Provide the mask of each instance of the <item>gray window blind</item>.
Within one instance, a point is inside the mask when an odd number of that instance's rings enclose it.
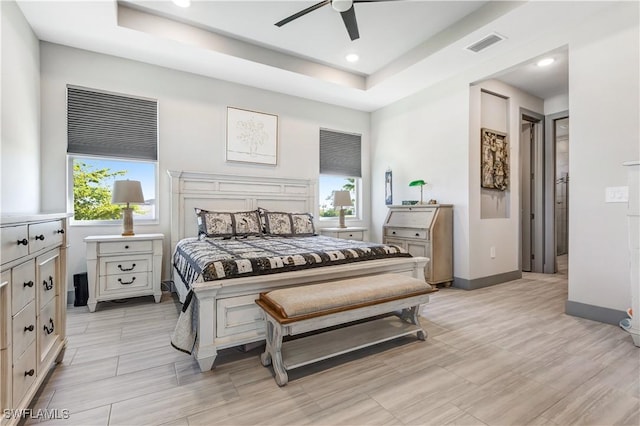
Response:
[[[320,174],[328,174],[355,177],[361,177],[361,135],[343,133],[324,129],[320,129]]]
[[[148,160],[157,160],[157,101],[101,92],[80,88],[67,86],[67,118],[68,146],[67,153],[72,154],[84,154]]]

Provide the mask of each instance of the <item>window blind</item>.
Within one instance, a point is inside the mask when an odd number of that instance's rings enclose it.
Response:
[[[320,129],[320,174],[329,174],[353,177],[362,177],[361,166],[361,135],[350,134],[324,129]]]
[[[157,101],[95,91],[89,89],[67,86],[67,112],[68,154],[84,154],[136,159],[157,160]]]

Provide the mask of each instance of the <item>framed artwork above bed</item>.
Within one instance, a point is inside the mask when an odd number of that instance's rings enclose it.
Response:
[[[278,116],[271,114],[235,108],[227,106],[226,158],[227,162],[240,162],[273,165],[277,165],[278,133]]]

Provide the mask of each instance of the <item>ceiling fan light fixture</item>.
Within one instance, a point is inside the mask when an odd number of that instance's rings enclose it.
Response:
[[[358,61],[359,59],[359,55],[355,53],[350,53],[345,56],[345,59],[349,62],[354,63]]]
[[[344,12],[348,10],[352,7],[353,3],[353,0],[332,0],[331,3],[332,8],[338,12]]]
[[[185,8],[189,7],[191,3],[191,0],[172,0],[172,2],[176,5],[180,7]]]

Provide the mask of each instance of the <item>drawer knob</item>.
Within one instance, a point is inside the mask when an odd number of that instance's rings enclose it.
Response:
[[[121,264],[118,265],[118,267],[121,271],[125,272],[135,270],[133,269],[137,266],[136,265],[134,262],[131,267],[132,268],[123,268]]]
[[[28,245],[28,240],[25,238],[21,239],[23,240],[17,240],[17,244],[18,246],[21,245],[26,245],[24,246]]]
[[[353,234],[349,234],[350,237],[353,237]]]
[[[50,318],[49,324],[50,322],[50,328],[48,328],[46,324],[43,327],[43,328],[47,335],[52,334],[54,331],[54,323],[53,319]]]
[[[421,235],[418,233],[416,233],[415,236],[418,237]]]
[[[123,282],[121,278],[118,278],[118,281],[123,285],[127,285],[131,284],[135,281],[136,277],[132,277],[131,281],[127,282]]]
[[[397,233],[394,231],[392,231],[392,234],[394,235]]]
[[[65,233],[64,229],[60,229],[55,232],[58,234],[63,234]]]
[[[48,291],[52,289],[54,285],[53,282],[53,277],[51,276],[50,275],[47,282],[47,280],[43,280],[43,284],[45,291]]]
[[[23,287],[32,287],[34,286],[34,282],[33,281],[23,282]]]
[[[42,233],[41,235],[37,235],[35,236],[35,240],[40,240],[44,241],[45,239],[45,237]]]
[[[27,376],[33,376],[35,374],[35,370],[34,369],[30,369],[30,370],[24,372],[24,376],[26,377]]]
[[[34,325],[29,325],[28,327],[26,326],[25,325],[24,330],[25,332],[29,331],[27,332],[32,332],[34,329]]]

